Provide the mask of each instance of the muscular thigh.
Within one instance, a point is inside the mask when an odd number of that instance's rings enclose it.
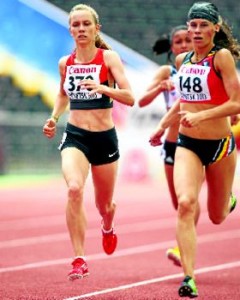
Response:
[[[72,180],[78,181],[80,185],[84,184],[85,181],[87,177],[89,170],[89,163],[86,157],[83,152],[82,153],[79,149],[72,147],[67,147],[61,151],[62,161],[62,171],[65,179],[68,183],[71,179]]]
[[[179,200],[184,199],[192,199],[197,200],[199,192],[201,188],[203,175],[204,173],[204,168],[198,156],[192,151],[182,147],[177,147],[175,156],[174,175],[174,183],[177,196]]]

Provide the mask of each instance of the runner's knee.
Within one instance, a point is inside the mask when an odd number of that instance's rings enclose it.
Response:
[[[194,219],[196,203],[195,199],[190,197],[191,196],[182,196],[179,198],[178,209],[178,216],[182,218],[187,217],[188,217],[192,216]]]
[[[76,201],[82,199],[83,191],[83,187],[79,185],[80,184],[75,181],[71,181],[68,185],[68,194],[69,200]]]

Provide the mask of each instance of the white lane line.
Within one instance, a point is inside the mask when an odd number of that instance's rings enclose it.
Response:
[[[123,234],[128,234],[140,232],[145,231],[143,232],[160,229],[161,230],[167,228],[175,228],[176,217],[172,217],[170,218],[153,220],[131,224],[117,225],[117,231],[120,235]],[[25,238],[8,240],[0,241],[0,249],[9,248],[32,245],[40,244],[45,243],[52,243],[69,240],[69,234],[66,232],[60,233],[38,236],[36,236]],[[87,238],[99,237],[99,228],[93,228],[87,230]],[[207,214],[202,214],[201,219],[201,224],[205,224],[209,223],[209,220]],[[33,228],[31,225],[27,228]]]
[[[87,260],[98,260],[114,258],[145,253],[155,251],[162,249],[165,249],[171,246],[176,241],[172,240],[163,242],[135,247],[119,250],[116,251],[113,256],[107,256],[106,254],[102,253],[87,255]],[[44,261],[33,263],[25,264],[17,266],[10,267],[0,268],[0,273],[4,273],[8,272],[19,271],[29,269],[45,267],[55,265],[70,264],[70,258],[63,258],[63,259]],[[236,239],[240,238],[240,230],[230,230],[228,231],[223,231],[223,232],[207,234],[198,236],[198,244],[202,244],[210,242],[213,243],[219,241],[223,241],[232,239]]]
[[[69,235],[70,234],[64,233],[60,233],[58,234],[54,234],[48,235],[38,236],[27,238],[17,239],[4,241],[0,241],[0,249],[8,248],[12,248],[16,247],[33,245],[45,243],[54,243],[59,241],[63,241],[70,240]]]
[[[104,253],[100,253],[89,255],[87,255],[87,260],[90,261],[108,259],[120,257],[142,253],[153,251],[161,249],[166,249],[164,248],[169,247],[176,241],[168,241],[160,243],[146,245],[135,247],[134,247],[116,251],[113,256],[108,256]],[[4,273],[8,272],[19,271],[29,269],[44,267],[55,265],[70,264],[71,262],[71,258],[63,258],[63,259],[44,261],[43,261],[16,266],[10,267],[0,268],[0,273]]]
[[[128,234],[150,230],[162,229],[167,228],[172,228],[175,226],[175,222],[176,218],[168,218],[159,220],[159,219],[142,222],[131,224],[117,225],[117,232],[120,234]],[[20,246],[24,246],[43,243],[48,242],[46,243],[52,242],[69,240],[69,235],[66,231],[65,233],[60,233],[40,236],[36,236],[27,238],[16,239],[4,241],[0,241],[0,249],[5,248],[11,248]],[[89,229],[87,230],[87,234],[88,238],[97,237],[99,236],[100,225],[99,228]]]
[[[64,214],[58,214],[60,215],[44,216],[32,217],[6,221],[1,221],[0,219],[0,232],[6,232],[14,230],[14,231],[18,231],[31,228],[31,229],[38,228],[43,228],[57,226],[66,225]],[[163,219],[160,215],[158,220],[157,218],[155,222],[159,222],[161,225],[161,221],[166,222],[167,219],[175,224],[176,220],[176,216],[171,217]],[[207,211],[202,211],[201,214],[200,222],[210,222],[209,220]],[[231,215],[231,220],[238,219],[239,219],[240,214],[238,210]],[[89,215],[88,219],[88,223],[93,222],[96,220],[96,214],[92,214],[94,215]]]
[[[37,228],[47,227],[59,225],[63,225],[66,223],[64,218],[63,215],[55,215],[51,216],[38,217],[30,218],[24,218],[19,220],[1,221],[0,222],[0,231],[20,230]]]
[[[63,299],[64,300],[77,300],[95,296],[105,294],[122,290],[124,290],[136,287],[161,282],[173,279],[181,278],[183,275],[183,273],[180,273],[176,274],[165,276],[137,282],[125,285],[119,286],[114,288],[110,288],[103,290],[89,293],[81,295]],[[198,269],[194,272],[197,274],[207,273],[215,271],[230,269],[240,267],[240,261],[237,261],[233,262],[219,265],[211,266]]]

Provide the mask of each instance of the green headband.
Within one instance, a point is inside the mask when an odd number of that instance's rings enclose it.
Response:
[[[213,23],[213,24],[217,24],[219,22],[219,18],[220,16],[217,8],[214,4],[207,2],[197,2],[191,7],[188,13],[188,20],[197,19],[205,19]]]

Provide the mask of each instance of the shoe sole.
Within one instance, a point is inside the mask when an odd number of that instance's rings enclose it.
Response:
[[[85,273],[84,275],[76,274],[72,274],[68,276],[69,281],[73,281],[78,279],[82,279],[90,275],[88,274],[90,273]]]
[[[186,286],[182,286],[180,287],[178,292],[180,297],[185,297],[194,298],[199,296],[197,294],[193,294],[192,290],[189,286],[185,285]]]
[[[174,264],[175,265],[179,267],[183,266],[182,265],[180,259],[173,254],[172,253],[168,253],[170,254],[167,254],[168,259],[172,261]]]

